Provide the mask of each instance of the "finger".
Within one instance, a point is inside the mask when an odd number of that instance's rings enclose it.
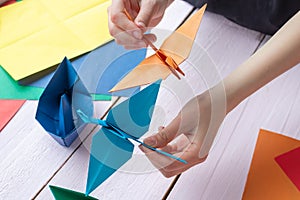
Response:
[[[153,10],[156,5],[150,1],[141,1],[140,10],[135,20],[135,23],[139,26],[144,29],[144,32],[150,23],[152,19],[153,15]]]
[[[188,162],[185,164],[183,163],[160,154],[145,147],[141,146],[140,147],[140,148],[146,155],[152,164],[158,169],[159,169],[164,176],[169,177],[176,175],[186,170],[195,165],[204,161],[205,161],[206,157],[204,158],[198,158],[198,150],[195,150],[200,148],[195,147],[189,147],[189,149],[184,152],[173,154],[178,157]]]
[[[116,26],[120,29],[127,31],[134,37],[138,39],[140,39],[143,37],[143,33],[141,29],[132,21],[128,18],[124,12],[125,6],[122,0],[115,0],[117,1],[112,1],[112,4],[109,10],[109,20]]]
[[[136,42],[132,41],[127,41],[126,38],[122,38],[122,40],[126,40],[124,42],[118,41],[120,44],[121,42],[124,47],[124,48],[129,49],[135,49],[146,48],[148,44],[143,40],[136,40]],[[156,41],[156,36],[153,34],[147,34],[143,36],[145,37],[143,38],[147,38],[149,42],[150,40],[152,43]],[[121,37],[116,36],[115,38],[119,38]]]
[[[108,20],[108,25],[110,33],[115,39],[116,43],[117,43],[124,46],[128,45],[131,46],[142,47],[146,47],[146,42],[145,44],[144,40],[137,39],[127,32],[114,25],[114,24],[109,21]]]
[[[179,157],[184,160],[187,161],[187,164],[182,163],[177,161],[175,162],[170,163],[169,165],[164,167],[164,170],[167,172],[172,172],[176,171],[185,170],[193,166],[206,160],[207,155],[203,158],[199,158],[199,146],[193,143],[189,145],[183,152],[175,153],[174,156]]]
[[[140,10],[139,1],[140,0],[129,0],[131,1],[126,0],[124,1],[125,7],[127,11],[134,20],[138,14],[139,10]]]
[[[168,126],[164,128],[156,134],[149,137],[144,140],[145,143],[156,148],[164,147],[165,146],[171,141],[179,134],[178,129],[179,131],[180,121],[180,117],[176,117]]]
[[[139,147],[145,154],[150,161],[156,168],[160,170],[160,169],[165,168],[163,167],[170,165],[173,161],[174,163],[174,159],[172,159],[168,157],[151,150],[141,145],[139,145]]]
[[[160,131],[166,127],[163,126],[159,126],[158,131]]]

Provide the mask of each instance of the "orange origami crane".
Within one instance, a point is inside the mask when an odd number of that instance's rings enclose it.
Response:
[[[144,85],[151,83],[159,79],[166,79],[172,72],[178,79],[179,77],[175,70],[184,75],[178,66],[181,63],[188,57],[191,51],[192,47],[194,41],[203,15],[206,8],[206,4],[197,12],[183,24],[173,33],[164,41],[160,49],[155,49],[157,48],[147,41],[146,42],[155,50],[155,54],[149,57],[144,60],[134,69],[129,73],[115,86],[109,91],[112,92],[133,87],[137,86]]]

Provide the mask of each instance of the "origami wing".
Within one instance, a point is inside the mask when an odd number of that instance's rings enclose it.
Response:
[[[150,85],[146,88],[120,104],[111,109],[107,117],[106,122],[120,129],[124,132],[127,133],[136,138],[140,138],[144,133],[148,131],[153,111],[156,101],[161,81],[159,80]]]
[[[94,135],[92,141],[91,151],[86,191],[86,195],[90,193],[110,176],[131,158],[134,146],[128,139],[121,136],[106,127],[102,127],[99,132]],[[161,81],[157,81],[146,88],[115,107],[110,111],[106,120],[107,124],[108,124],[119,129],[135,138],[138,138],[144,134],[148,129],[150,124],[153,111]]]
[[[204,12],[206,7],[206,3],[202,8],[189,19],[165,40],[160,49],[169,56],[171,56],[178,65],[184,61],[189,55],[201,21]],[[126,76],[114,87],[110,90],[113,92],[120,90],[151,83],[159,79],[164,79],[168,77],[171,72],[159,58],[154,54],[143,61],[134,69]]]
[[[106,128],[102,128],[100,131],[93,136],[91,150],[89,165],[88,176],[86,190],[86,194],[89,194],[101,184],[117,170],[131,158],[133,152],[134,146],[131,142],[112,133]]]
[[[36,117],[37,121],[43,126],[45,130],[49,132],[51,136],[61,144],[65,146],[70,146],[73,141],[77,138],[79,132],[82,127],[83,123],[76,115],[75,111],[73,112],[74,109],[80,109],[84,111],[88,116],[92,116],[93,108],[92,99],[87,90],[81,81],[76,72],[67,58],[65,58],[56,71],[40,98],[37,110]]]

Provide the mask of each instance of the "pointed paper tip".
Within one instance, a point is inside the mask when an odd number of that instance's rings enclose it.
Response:
[[[157,84],[161,84],[162,80],[163,79],[158,79],[155,83]]]
[[[87,196],[92,192],[91,185],[90,186],[89,182],[87,182],[85,193],[86,197]]]

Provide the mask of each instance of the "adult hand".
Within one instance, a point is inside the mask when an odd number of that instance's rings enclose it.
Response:
[[[181,173],[195,165],[204,161],[206,158],[214,137],[216,134],[226,114],[226,108],[223,106],[219,106],[221,101],[212,99],[212,96],[221,99],[224,94],[220,89],[221,92],[217,92],[215,96],[211,94],[211,92],[207,91],[189,101],[182,109],[175,119],[166,127],[160,127],[158,133],[145,139],[144,142],[149,145],[167,152],[187,161],[187,164],[182,163],[153,151],[141,145],[139,147],[146,155],[155,167],[159,169],[162,174],[166,177],[170,177]],[[217,104],[217,106],[213,105]]]
[[[161,20],[164,14],[165,10],[174,0],[113,0],[111,5],[108,9],[108,23],[110,34],[114,37],[116,42],[121,45],[128,49],[142,48],[147,46],[142,38],[145,37],[152,42],[156,42],[156,38],[154,34],[148,34],[144,35],[145,31],[150,27],[156,26]],[[124,11],[125,9],[132,19],[132,20],[127,17]]]

